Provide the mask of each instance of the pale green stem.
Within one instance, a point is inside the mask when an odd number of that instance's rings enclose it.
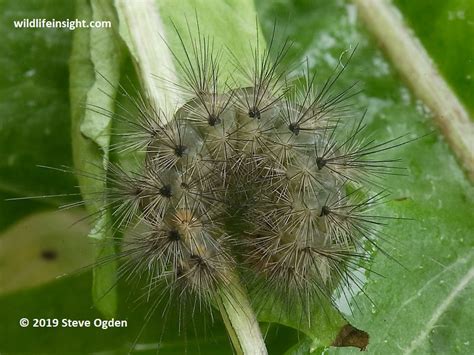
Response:
[[[267,352],[258,322],[252,308],[245,290],[241,285],[237,275],[233,275],[232,284],[228,287],[222,290],[218,299],[218,306],[225,324],[227,330],[237,354],[265,355]]]
[[[435,120],[449,144],[466,171],[470,179],[474,182],[474,123],[470,120],[469,115],[457,97],[440,74],[433,62],[420,42],[406,25],[401,14],[395,6],[389,0],[353,0],[357,6],[360,16],[377,39],[395,66],[412,88],[414,92],[427,106],[432,112]]]
[[[169,82],[177,82],[177,74],[174,65],[172,53],[170,51],[164,40],[165,35],[164,26],[159,14],[156,4],[153,0],[137,0],[133,1],[121,0],[115,0],[120,23],[120,34],[125,41],[138,67],[139,75],[148,98],[155,108],[159,108],[167,114],[172,113],[174,109],[184,102],[173,90],[167,90],[164,86],[164,81],[156,78],[157,75]],[[165,117],[171,118],[172,114]]]

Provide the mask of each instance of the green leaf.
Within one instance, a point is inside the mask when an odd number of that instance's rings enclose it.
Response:
[[[42,212],[30,215],[11,226],[3,233],[0,242],[0,295],[37,286],[75,272],[93,263],[93,247],[84,236],[88,233],[89,225],[83,221],[84,213],[80,210],[73,210],[69,211],[54,211]]]
[[[252,54],[251,47],[256,45],[257,25],[261,49],[266,47],[265,40],[262,35],[253,1],[245,0],[210,1],[202,0],[195,0],[179,1],[179,8],[174,0],[159,0],[158,4],[165,27],[167,42],[178,58],[183,58],[184,53],[174,26],[182,34],[188,34],[187,22],[189,22],[192,30],[196,25],[197,16],[202,34],[214,37],[215,49],[226,48],[236,55],[244,60],[250,59]],[[230,60],[221,60],[221,72],[236,74],[233,64]],[[223,31],[224,27],[228,30]]]
[[[311,307],[310,323],[306,320],[302,320],[301,314],[302,310],[298,309],[298,305],[294,304],[289,314],[286,307],[273,302],[268,302],[271,307],[266,307],[258,313],[258,319],[261,321],[280,324],[296,329],[307,336],[312,349],[317,348],[325,348],[333,343],[341,329],[347,322],[328,300],[323,298],[314,300],[314,303]],[[308,346],[308,340],[303,343]]]
[[[73,191],[75,180],[73,176],[55,173],[39,168],[38,165],[57,167],[63,165],[72,165],[71,153],[69,108],[67,91],[68,61],[71,35],[70,31],[60,31],[53,29],[14,29],[13,21],[33,17],[40,18],[49,17],[53,18],[72,17],[75,10],[70,2],[64,2],[59,7],[57,1],[48,0],[41,2],[27,0],[22,2],[14,1],[0,1],[0,35],[2,39],[2,53],[0,57],[0,94],[2,98],[0,104],[0,231],[28,213],[54,207],[66,199],[61,197],[32,201],[6,201],[4,199],[69,193]]]
[[[31,326],[33,319],[57,319],[62,322],[62,319],[85,320],[105,319],[94,307],[90,292],[92,274],[88,272],[35,288],[0,297],[0,331],[3,336],[0,339],[0,347],[2,353],[85,354],[97,353],[128,354],[136,341],[137,353],[156,353],[157,346],[163,354],[179,354],[199,352],[203,354],[233,354],[222,323],[217,318],[211,330],[210,325],[197,321],[195,329],[180,329],[171,322],[164,323],[160,311],[155,314],[143,330],[144,320],[149,310],[149,304],[142,302],[136,302],[132,308],[129,302],[136,301],[128,297],[133,289],[131,285],[127,285],[121,289],[123,297],[116,319],[127,321],[127,328],[111,328],[104,330],[93,326],[88,328],[35,328]],[[17,324],[22,317],[30,319],[30,327],[22,328]],[[187,339],[183,341],[183,331],[188,333]],[[189,318],[186,324],[193,324]]]
[[[423,44],[448,82],[466,107],[470,111],[471,119],[474,119],[474,47],[469,44],[474,36],[474,2],[469,0],[455,0],[445,1],[441,0],[425,1],[395,0],[396,4],[402,12],[405,19]]]
[[[111,214],[103,208],[104,201],[96,197],[106,186],[105,178],[109,153],[111,118],[107,115],[100,113],[94,108],[99,107],[106,112],[114,112],[115,97],[120,75],[120,66],[122,51],[112,26],[111,30],[94,28],[77,30],[74,35],[73,44],[70,61],[70,85],[72,128],[72,139],[75,169],[78,173],[79,184],[88,211],[94,218],[95,224],[89,236],[100,241],[112,239],[111,220]],[[116,262],[112,262],[94,268],[93,298],[98,309],[110,318],[115,314],[117,305],[117,295],[114,287],[116,276]],[[94,1],[89,4],[86,0],[76,0],[76,17],[88,21],[110,20],[115,27],[117,24],[112,1]],[[109,241],[98,247],[97,256],[98,260],[114,254],[113,244]]]

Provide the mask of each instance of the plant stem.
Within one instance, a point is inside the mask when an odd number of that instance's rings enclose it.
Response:
[[[410,85],[415,93],[431,110],[434,118],[446,140],[465,169],[470,179],[474,182],[474,124],[470,119],[466,110],[438,71],[433,62],[420,42],[413,34],[411,30],[404,24],[402,16],[396,7],[386,0],[353,0],[359,10],[361,17],[380,43],[395,66]]]
[[[164,41],[165,35],[164,26],[154,0],[138,0],[134,1],[120,0],[115,0],[117,10],[120,23],[120,33],[126,44],[136,64],[143,87],[148,98],[155,108],[159,108],[166,113],[171,113],[173,109],[182,101],[177,93],[171,90],[164,88],[157,79],[152,76],[158,74],[171,82],[177,82],[177,74],[174,66],[172,53]],[[165,115],[171,117],[173,115]]]
[[[219,309],[235,350],[237,354],[267,355],[267,351],[265,345],[259,326],[258,322],[248,299],[247,293],[241,285],[237,275],[233,275],[232,284],[228,289],[222,289],[217,301]]]

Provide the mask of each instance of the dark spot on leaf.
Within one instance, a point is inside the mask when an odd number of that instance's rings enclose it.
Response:
[[[47,261],[52,261],[58,258],[56,257],[58,256],[56,251],[51,249],[46,249],[41,251],[41,258]]]
[[[361,351],[365,350],[369,342],[369,334],[366,332],[358,329],[349,324],[347,324],[342,327],[333,343],[331,345],[335,347],[358,347]]]
[[[404,201],[408,199],[408,197],[404,196],[402,197],[396,198],[393,200],[398,201]]]

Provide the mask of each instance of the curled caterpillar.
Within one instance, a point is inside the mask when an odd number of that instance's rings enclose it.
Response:
[[[147,275],[147,289],[168,303],[172,300],[191,300],[192,307],[211,311],[223,296],[232,298],[237,291],[234,284],[237,277],[250,292],[256,311],[273,303],[283,305],[283,312],[299,311],[301,320],[309,323],[311,308],[321,297],[333,302],[336,289],[358,281],[352,270],[359,267],[359,260],[367,258],[367,249],[378,248],[376,233],[389,217],[374,215],[372,207],[386,200],[387,193],[383,187],[383,176],[399,172],[398,160],[384,158],[383,153],[405,143],[402,138],[381,142],[365,137],[364,113],[354,109],[352,99],[359,91],[356,84],[338,91],[335,84],[345,70],[354,52],[334,70],[333,75],[319,85],[307,69],[303,78],[294,80],[286,62],[291,43],[287,40],[278,46],[273,36],[265,50],[257,42],[248,61],[223,48],[216,48],[211,37],[189,30],[187,34],[177,33],[185,56],[174,55],[182,76],[180,83],[168,83],[169,89],[178,91],[187,101],[171,113],[153,105],[146,94],[122,92],[135,107],[133,115],[125,106],[119,116],[96,107],[89,108],[105,115],[111,115],[121,123],[112,149],[121,152],[141,153],[142,157],[133,169],[110,163],[104,196],[100,196],[105,209],[111,210],[115,228],[130,234],[121,244],[121,251],[111,258],[124,260],[118,270],[119,276],[139,279]],[[236,70],[231,74],[223,73],[222,62],[227,57]]]

